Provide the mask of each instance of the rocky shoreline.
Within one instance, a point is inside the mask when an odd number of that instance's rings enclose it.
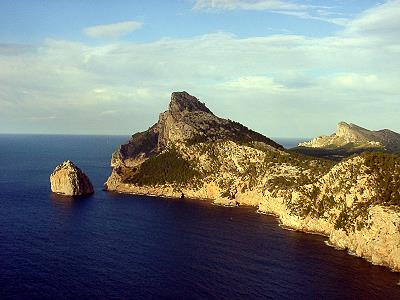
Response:
[[[385,266],[395,271],[400,271],[400,156],[384,153],[363,153],[338,162],[297,154],[286,150],[276,142],[234,121],[217,117],[195,97],[185,92],[174,92],[168,110],[160,114],[159,121],[146,131],[137,133],[114,153],[111,160],[112,172],[105,185],[105,190],[131,194],[176,198],[182,198],[207,199],[218,205],[229,206],[244,205],[253,206],[260,212],[276,215],[284,227],[294,230],[321,234],[328,237],[329,243],[340,249],[347,250],[376,264]],[[341,133],[345,133],[347,127],[342,126]]]
[[[383,207],[377,206],[371,209],[371,213],[372,217],[375,221],[370,229],[366,229],[349,234],[342,230],[334,230],[334,224],[327,221],[314,218],[307,218],[303,219],[292,215],[281,200],[259,195],[258,202],[246,197],[246,195],[241,195],[237,201],[241,205],[256,207],[258,213],[274,216],[279,220],[279,226],[286,230],[291,230],[320,235],[327,237],[326,244],[338,250],[344,250],[352,255],[363,258],[375,265],[379,265],[387,267],[395,272],[400,272],[400,236],[397,231],[397,236],[394,235],[396,228],[384,228],[389,224],[400,224],[400,215],[387,210]],[[107,190],[119,193],[167,198],[180,199],[180,192],[174,191],[172,187],[143,187],[119,184],[116,186],[108,186]],[[221,206],[233,207],[230,199],[204,197],[204,193],[197,194],[194,190],[187,189],[180,190],[185,194],[185,198],[202,201],[209,201]],[[390,251],[397,247],[398,251]]]

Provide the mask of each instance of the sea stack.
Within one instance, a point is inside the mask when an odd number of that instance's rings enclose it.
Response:
[[[53,193],[69,196],[78,196],[90,194],[94,193],[93,187],[89,179],[83,171],[79,168],[78,168],[72,161],[68,160],[57,166],[50,176],[51,189]]]

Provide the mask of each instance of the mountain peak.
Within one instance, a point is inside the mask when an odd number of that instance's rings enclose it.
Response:
[[[169,111],[172,113],[193,112],[198,112],[198,111],[212,114],[212,112],[207,108],[205,104],[201,102],[195,97],[184,91],[180,92],[173,92],[171,95],[171,100],[169,106]]]
[[[352,141],[368,141],[368,137],[367,136],[372,132],[369,130],[352,123],[347,123],[342,121],[337,124],[336,133],[337,136],[346,138],[347,140]]]
[[[252,130],[241,124],[227,119],[220,118],[212,113],[206,106],[195,97],[184,91],[182,92],[172,92],[171,99],[168,110],[160,114],[158,122],[144,132],[135,133],[127,144],[121,145],[120,149],[113,155],[113,166],[122,165],[132,167],[136,167],[141,164],[150,157],[160,154],[170,144],[179,144],[189,146],[201,143],[210,143],[218,141],[231,141],[238,144],[269,148],[273,150],[276,149],[283,149],[283,147],[265,136]]]
[[[342,121],[337,124],[336,131],[333,135],[318,137],[306,142],[298,144],[302,147],[321,148],[331,149],[336,148],[346,147],[347,150],[352,149],[382,149],[397,152],[400,150],[400,134],[389,130],[381,130],[375,131],[364,128],[352,123],[347,123]]]
[[[342,121],[338,123],[336,127],[336,135],[338,135],[338,136],[342,135],[350,129],[350,125],[347,123],[343,121]]]

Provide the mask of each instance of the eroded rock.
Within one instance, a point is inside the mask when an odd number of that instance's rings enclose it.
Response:
[[[368,149],[379,149],[397,152],[400,150],[400,134],[390,130],[386,129],[375,131],[366,129],[351,123],[349,124],[345,122],[338,122],[335,134],[327,136],[325,135],[317,137],[309,141],[298,144],[299,147],[320,148],[334,149],[337,148],[346,147],[346,149],[355,149],[359,148]]]
[[[161,114],[158,122],[146,132],[136,134],[112,156],[113,171],[105,185],[106,190],[126,193],[179,198],[183,193],[185,198],[210,199],[215,204],[224,206],[249,205],[257,207],[259,213],[275,214],[285,228],[322,234],[329,237],[329,244],[341,249],[345,249],[376,264],[383,265],[400,272],[400,156],[383,153],[365,153],[337,163],[319,158],[294,154],[285,150],[273,141],[235,122],[217,117],[192,95],[182,92],[172,94],[169,110]],[[394,134],[386,130],[372,132],[352,124],[340,122],[336,134],[328,138],[346,144],[353,141],[356,146],[371,145],[371,137],[380,137],[380,145],[390,145],[383,140],[395,141]]]
[[[51,189],[53,193],[70,196],[77,196],[91,194],[94,192],[93,187],[89,179],[83,171],[77,167],[74,163],[68,160],[57,166],[50,176]]]

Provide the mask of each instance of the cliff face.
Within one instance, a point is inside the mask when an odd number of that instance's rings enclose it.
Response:
[[[50,176],[50,180],[51,188],[52,192],[59,194],[70,196],[77,196],[89,194],[93,194],[93,187],[88,177],[72,162],[68,160],[57,166]]]
[[[231,139],[241,143],[252,142],[259,142],[282,150],[282,146],[262,135],[253,131],[238,123],[217,117],[202,103],[196,98],[185,92],[174,92],[171,96],[171,100],[168,110],[160,114],[158,122],[146,131],[134,134],[129,142],[123,145],[113,154],[112,163],[113,167],[121,166],[134,167],[139,165],[148,158],[164,151],[169,143],[180,143],[193,144],[201,142],[212,142]]]
[[[174,93],[171,98],[171,103],[168,111],[161,114],[159,122],[146,132],[133,136],[130,142],[113,155],[113,172],[105,184],[106,189],[119,192],[174,197],[180,197],[182,193],[187,197],[213,200],[215,204],[226,205],[246,204],[258,207],[259,212],[276,214],[285,226],[299,230],[317,232],[329,236],[330,243],[336,247],[349,250],[376,263],[400,270],[400,237],[399,233],[400,219],[399,207],[400,203],[400,160],[398,156],[383,154],[365,154],[354,157],[335,165],[330,161],[308,157],[285,151],[281,146],[260,134],[256,133],[237,123],[216,117],[201,102],[185,93]],[[157,136],[147,147],[137,142],[139,135],[147,135],[151,133]],[[124,152],[124,147],[130,148],[132,152]]]
[[[394,152],[400,152],[400,134],[386,129],[376,131],[372,131],[353,124],[348,124],[345,122],[341,122],[337,124],[336,133],[329,136],[322,136],[315,138],[310,141],[298,144],[301,147],[320,148],[333,149],[337,148],[358,149],[377,149],[386,150]]]

